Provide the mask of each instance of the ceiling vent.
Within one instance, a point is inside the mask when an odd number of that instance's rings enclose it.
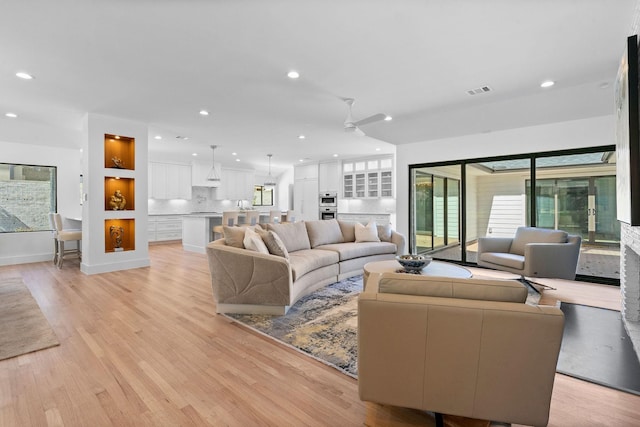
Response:
[[[475,95],[485,93],[490,92],[493,90],[488,86],[484,86],[479,88],[468,90],[467,89],[467,94],[471,95]]]

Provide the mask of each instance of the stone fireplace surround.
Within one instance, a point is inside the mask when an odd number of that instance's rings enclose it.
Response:
[[[622,315],[625,326],[633,343],[637,355],[640,355],[640,227],[636,226],[631,226],[625,223],[621,223],[621,245],[620,249],[621,255],[620,278],[620,283],[622,302]]]

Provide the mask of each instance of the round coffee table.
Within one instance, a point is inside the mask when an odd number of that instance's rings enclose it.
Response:
[[[422,269],[421,275],[457,278],[471,278],[472,274],[469,270],[461,266],[451,263],[439,261],[431,261],[428,266]],[[384,261],[376,261],[365,264],[363,268],[364,274],[363,280],[365,285],[370,274],[394,273],[403,267],[395,260],[386,260]]]

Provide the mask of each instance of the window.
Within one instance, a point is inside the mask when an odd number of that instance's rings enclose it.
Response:
[[[50,230],[48,214],[56,211],[56,181],[57,171],[56,167],[13,164],[6,164],[0,163],[0,232],[25,232]]]
[[[273,189],[268,189],[263,186],[257,185],[254,187],[253,206],[273,206]]]

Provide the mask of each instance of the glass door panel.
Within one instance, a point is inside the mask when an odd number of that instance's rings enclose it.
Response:
[[[433,222],[433,190],[432,175],[414,170],[413,182],[414,193],[413,197],[414,203],[414,232],[415,238],[411,250],[412,253],[422,253],[433,249],[433,232],[432,228]]]
[[[604,243],[619,243],[620,239],[620,224],[617,220],[616,213],[616,180],[615,176],[607,176],[603,177],[594,177],[595,198],[594,209],[591,213],[595,218],[594,241]]]

